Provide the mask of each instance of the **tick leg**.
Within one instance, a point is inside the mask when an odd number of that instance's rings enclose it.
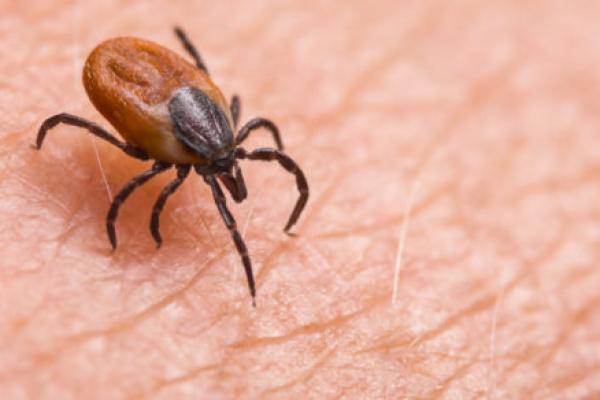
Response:
[[[39,150],[42,146],[45,137],[49,129],[53,128],[60,123],[84,128],[94,135],[114,145],[119,148],[127,154],[141,160],[148,160],[148,157],[144,151],[121,141],[112,135],[107,131],[95,123],[80,117],[66,113],[61,113],[48,118],[41,125],[38,132],[35,148]]]
[[[162,245],[162,239],[159,230],[159,218],[168,197],[176,191],[186,178],[190,170],[190,165],[177,165],[177,177],[164,188],[160,194],[153,208],[151,218],[150,229],[153,237],[156,242],[158,248]]]
[[[240,144],[249,137],[250,132],[256,129],[263,127],[270,131],[277,146],[278,150],[283,150],[283,146],[277,126],[271,121],[267,119],[263,118],[254,118],[245,124],[239,131],[236,138],[236,145]]]
[[[143,184],[151,178],[171,167],[171,165],[169,164],[159,162],[155,162],[150,170],[144,172],[136,176],[127,183],[114,198],[106,218],[106,225],[107,231],[113,250],[116,248],[117,244],[115,229],[114,224],[118,214],[119,207],[137,187]]]
[[[209,76],[209,72],[201,56],[194,45],[191,42],[183,30],[179,27],[175,27],[175,32],[177,36],[186,50],[192,57],[195,61],[197,67],[203,71]]]
[[[204,180],[211,188],[214,200],[221,216],[226,226],[230,233],[239,254],[240,254],[245,271],[252,300],[253,306],[256,307],[255,299],[256,295],[255,283],[253,273],[251,262],[248,253],[246,245],[237,228],[236,222],[226,205],[226,200],[224,195],[214,176],[210,175],[204,175]]]
[[[234,167],[235,173],[235,177],[228,173],[219,175],[219,178],[226,187],[230,193],[235,202],[239,203],[247,198],[247,189],[240,167],[235,163]]]
[[[281,166],[289,172],[295,175],[297,187],[300,195],[285,227],[284,231],[289,234],[289,230],[297,221],[308,200],[309,194],[309,189],[308,184],[303,172],[297,164],[288,156],[284,153],[278,150],[269,148],[261,148],[248,153],[243,148],[238,148],[236,151],[236,157],[242,159],[269,161],[277,160]]]
[[[230,110],[232,117],[234,125],[234,128],[238,128],[237,127],[239,120],[241,105],[239,96],[235,95],[233,95],[231,99],[230,106]]]

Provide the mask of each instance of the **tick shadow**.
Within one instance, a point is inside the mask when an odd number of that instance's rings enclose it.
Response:
[[[185,203],[186,195],[181,193],[170,198],[161,216],[160,225],[164,243],[159,250],[150,233],[149,224],[152,208],[161,190],[174,178],[175,170],[165,171],[136,189],[121,207],[116,223],[118,244],[117,249],[113,251],[106,232],[106,218],[111,202],[111,198],[134,176],[151,168],[152,162],[142,162],[131,159],[120,151],[102,143],[95,143],[98,156],[93,145],[83,141],[65,144],[65,138],[45,142],[41,151],[26,146],[22,159],[31,167],[21,170],[20,177],[27,187],[28,194],[24,196],[27,207],[37,210],[39,229],[43,229],[50,237],[60,241],[60,247],[68,246],[78,248],[82,253],[89,252],[106,259],[109,264],[122,268],[128,268],[143,264],[164,264],[166,268],[178,264],[169,261],[179,257],[187,258],[201,249],[210,247],[212,241],[200,234],[190,234],[192,227],[207,218],[211,219],[202,207],[193,207],[194,211],[185,218],[173,218],[173,213],[180,208],[193,208]],[[189,179],[179,192],[187,192],[184,186],[197,185],[194,179]],[[206,195],[208,200],[210,195],[193,188],[195,198]],[[107,184],[112,195],[108,193]],[[75,135],[79,132],[68,132]]]

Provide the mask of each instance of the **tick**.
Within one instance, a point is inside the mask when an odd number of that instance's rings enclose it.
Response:
[[[278,128],[267,118],[254,118],[237,130],[240,111],[240,99],[234,95],[229,104],[219,89],[212,81],[202,57],[181,29],[175,28],[176,35],[195,62],[195,66],[173,52],[155,43],[137,38],[119,37],[102,42],[89,54],[83,69],[83,84],[92,103],[120,134],[125,141],[120,140],[96,123],[68,113],[57,114],[45,120],[39,129],[35,147],[40,149],[48,130],[61,123],[84,128],[92,134],[114,145],[130,156],[143,161],[152,160],[154,165],[150,169],[132,178],[115,196],[106,218],[106,228],[113,251],[117,245],[115,222],[121,205],[137,187],[172,167],[176,168],[177,176],[161,192],[153,207],[150,222],[150,230],[158,248],[162,242],[159,227],[159,218],[168,197],[174,193],[193,169],[210,188],[215,203],[225,225],[229,231],[243,263],[252,300],[254,306],[256,293],[252,266],[247,247],[227,206],[225,196],[218,181],[225,187],[235,202],[241,202],[247,198],[247,190],[238,160],[251,160],[276,161],[286,170],[295,176],[299,197],[284,229],[287,234],[298,219],[308,200],[309,190],[305,175],[295,161],[284,152]],[[240,146],[256,128],[265,128],[270,132],[277,148],[262,148],[248,152]]]

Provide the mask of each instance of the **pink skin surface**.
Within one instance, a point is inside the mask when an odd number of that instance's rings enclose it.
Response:
[[[600,46],[599,3],[586,1],[457,1],[305,2],[259,2],[2,2],[0,12],[0,399],[209,399],[600,398]],[[110,198],[131,177],[149,167],[77,128],[60,127],[50,132],[41,153],[30,149],[38,126],[47,116],[65,111],[91,119],[113,130],[87,100],[79,75],[87,53],[101,40],[119,35],[138,36],[155,41],[185,54],[170,29],[181,24],[202,52],[216,82],[228,97],[237,92],[242,97],[242,122],[259,115],[271,118],[279,124],[289,154],[306,170],[312,197],[292,239],[281,232],[297,195],[293,179],[275,164],[243,161],[250,199],[240,206],[228,201],[247,242],[257,275],[257,309],[252,308],[240,260],[214,206],[207,185],[193,175],[167,203],[161,222],[164,246],[156,251],[148,227],[152,203],[175,173],[165,173],[138,190],[122,208],[117,225],[119,248],[112,254],[103,225]],[[259,132],[245,145],[248,149],[271,144],[265,131]]]

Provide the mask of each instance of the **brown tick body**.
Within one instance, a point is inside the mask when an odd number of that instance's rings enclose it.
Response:
[[[154,176],[174,166],[177,170],[177,177],[164,188],[153,207],[150,229],[158,247],[163,243],[159,232],[159,217],[168,197],[176,191],[193,168],[210,187],[217,207],[230,233],[243,262],[253,303],[255,298],[255,285],[251,263],[246,246],[239,232],[234,218],[227,208],[225,197],[218,180],[224,185],[236,202],[242,202],[247,196],[247,191],[237,159],[275,161],[294,175],[300,195],[284,229],[287,233],[298,219],[307,201],[309,192],[305,176],[296,163],[284,153],[278,130],[274,123],[264,118],[256,118],[249,121],[234,135],[239,116],[239,99],[234,95],[229,105],[219,89],[211,80],[202,58],[181,29],[176,28],[175,32],[186,49],[195,60],[195,66],[169,50],[154,43],[136,38],[117,38],[106,41],[97,46],[88,57],[83,70],[83,84],[93,104],[116,129],[125,140],[121,141],[95,123],[70,114],[62,113],[46,119],[39,130],[35,148],[40,149],[48,130],[60,123],[78,126],[118,147],[127,154],[141,160],[155,160],[152,168],[129,181],[115,197],[106,218],[107,234],[114,250],[117,244],[114,224],[120,206],[134,190]],[[262,148],[249,152],[238,146],[246,139],[251,131],[260,127],[267,128],[271,133],[278,149]]]

